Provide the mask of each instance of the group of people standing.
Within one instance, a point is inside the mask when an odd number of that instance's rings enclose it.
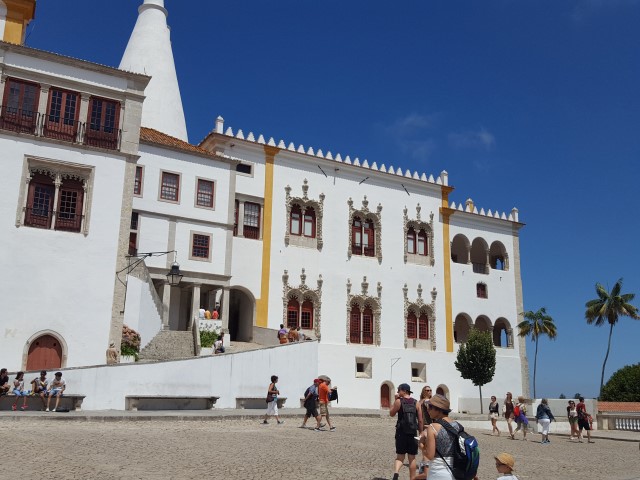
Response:
[[[12,407],[13,412],[18,409],[19,398],[22,398],[22,404],[19,408],[23,411],[28,409],[27,398],[30,396],[40,396],[42,403],[42,409],[47,412],[51,411],[55,412],[58,409],[60,400],[66,387],[65,381],[62,378],[62,372],[55,373],[53,380],[49,382],[46,371],[42,370],[39,377],[34,378],[31,382],[32,389],[25,389],[24,371],[17,372],[14,380],[10,381],[6,368],[0,369],[0,396],[5,395],[12,395],[16,397]],[[50,406],[51,398],[57,398],[54,407],[50,411]]]
[[[295,327],[291,326],[288,330],[284,325],[285,324],[281,324],[277,334],[278,339],[280,344],[293,343],[307,340],[308,338],[301,330],[299,326]]]

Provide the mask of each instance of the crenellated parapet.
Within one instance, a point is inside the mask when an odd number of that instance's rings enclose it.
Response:
[[[463,205],[462,201],[458,204],[451,202],[449,206],[450,209],[482,216],[487,217],[519,223],[519,212],[517,208],[513,208],[510,213],[500,212],[497,210],[492,211],[491,209],[486,210],[483,208],[478,209],[478,208],[469,197]]]

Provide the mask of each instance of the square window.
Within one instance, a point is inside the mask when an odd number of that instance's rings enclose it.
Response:
[[[166,172],[162,172],[160,198],[163,200],[174,202],[179,202],[179,193],[180,175],[173,173]]]
[[[214,204],[214,182],[210,180],[198,179],[197,182],[196,206],[207,208],[213,208]]]
[[[356,370],[355,374],[356,378],[365,378],[369,379],[372,378],[372,359],[365,357],[355,357]]]
[[[190,259],[193,260],[206,261],[210,261],[211,249],[211,234],[198,233],[192,232],[191,237],[191,242]]]
[[[426,363],[419,363],[411,362],[411,374],[412,382],[417,382],[426,383]]]

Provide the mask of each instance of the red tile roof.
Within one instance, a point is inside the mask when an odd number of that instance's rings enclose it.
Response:
[[[213,153],[208,151],[203,148],[191,144],[179,139],[150,128],[145,127],[141,127],[140,134],[140,141],[164,146],[184,151],[190,153],[194,153],[211,157],[218,157]]]
[[[598,401],[598,412],[640,412],[640,402],[612,402]]]

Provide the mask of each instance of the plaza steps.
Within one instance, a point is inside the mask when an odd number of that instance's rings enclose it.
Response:
[[[192,331],[182,331],[160,330],[156,336],[143,348],[139,354],[139,361],[148,361],[171,360],[195,357],[195,349],[193,335]]]

